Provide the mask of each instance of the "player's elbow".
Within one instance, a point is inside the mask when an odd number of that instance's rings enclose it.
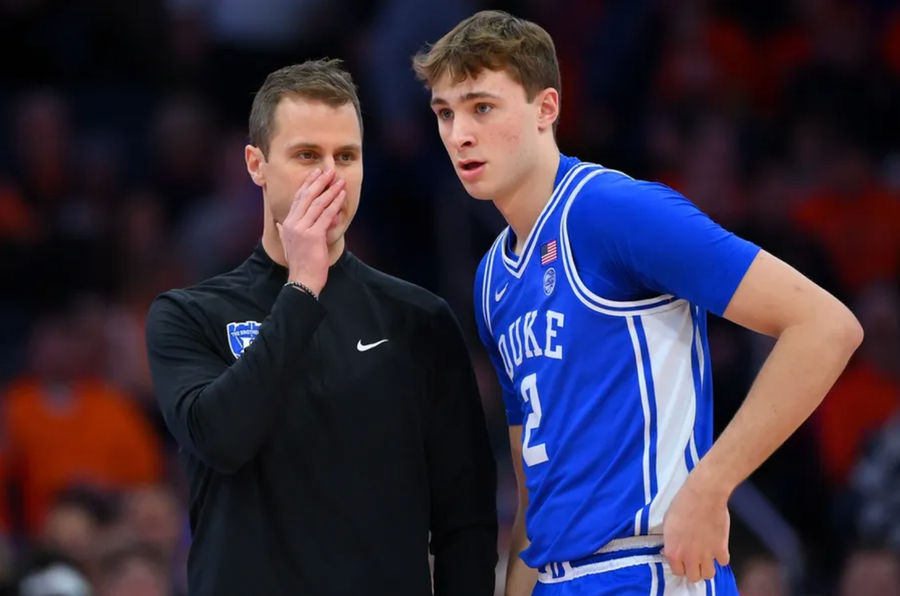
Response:
[[[863,341],[864,333],[862,326],[852,312],[842,304],[838,303],[829,315],[819,322],[827,335],[827,341],[844,355],[848,359],[853,354]]]

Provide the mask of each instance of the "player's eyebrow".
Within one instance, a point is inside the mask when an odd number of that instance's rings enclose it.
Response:
[[[322,148],[319,144],[305,141],[299,141],[292,144],[287,147],[287,151],[308,150],[322,151]],[[360,152],[362,147],[359,144],[354,143],[341,146],[337,148],[337,152],[345,152],[349,151]]]
[[[463,103],[477,99],[483,99],[487,98],[494,99],[501,99],[499,95],[485,91],[474,91],[461,95],[458,102]],[[443,105],[449,105],[448,101],[438,96],[434,96],[430,102],[432,106]]]

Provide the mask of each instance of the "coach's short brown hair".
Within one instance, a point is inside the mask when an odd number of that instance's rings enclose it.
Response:
[[[286,96],[294,96],[323,102],[332,107],[339,107],[350,102],[355,109],[359,122],[361,133],[363,128],[360,104],[351,74],[343,69],[341,60],[324,58],[284,67],[269,74],[255,95],[249,116],[249,135],[251,144],[261,149],[264,156],[268,157],[269,144],[274,133],[274,114],[281,99]]]
[[[531,102],[539,91],[548,88],[555,88],[561,95],[561,78],[554,44],[549,34],[537,24],[514,16],[502,11],[481,11],[464,20],[426,50],[420,51],[413,59],[413,67],[417,77],[430,87],[447,72],[455,83],[476,76],[483,70],[505,71],[524,88],[527,101]]]

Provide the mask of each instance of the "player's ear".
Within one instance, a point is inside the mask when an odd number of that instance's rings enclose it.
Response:
[[[262,167],[265,161],[265,157],[261,149],[253,145],[249,144],[245,146],[245,160],[248,172],[251,178],[255,184],[261,187],[265,185],[265,175]]]
[[[535,102],[538,108],[538,122],[539,130],[543,131],[552,127],[555,121],[558,119],[560,110],[559,93],[555,88],[547,88],[537,93],[535,98]]]

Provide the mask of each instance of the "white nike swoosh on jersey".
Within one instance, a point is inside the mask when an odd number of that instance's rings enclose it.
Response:
[[[387,339],[383,339],[376,342],[368,344],[364,344],[359,340],[356,347],[358,351],[363,352],[367,351],[376,347],[390,340]]]
[[[499,301],[505,293],[506,290],[508,286],[508,283],[507,283],[498,291],[494,294],[495,301]]]

